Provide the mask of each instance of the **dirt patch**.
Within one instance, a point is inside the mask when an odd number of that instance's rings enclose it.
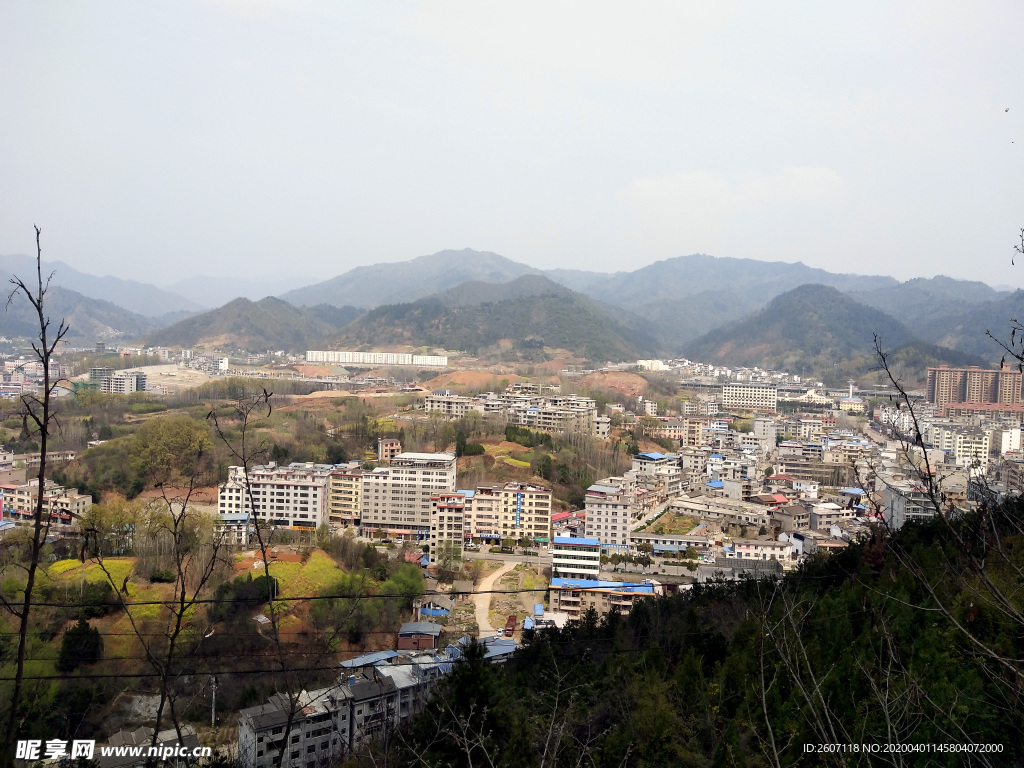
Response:
[[[634,398],[647,392],[648,382],[636,373],[609,371],[607,372],[596,372],[581,379],[580,383],[585,387],[615,391],[625,396]]]
[[[337,375],[330,366],[307,365],[298,364],[290,367],[301,375],[307,377],[320,377]]]
[[[258,575],[262,575],[262,566],[258,569],[254,566],[257,561],[262,562],[262,553],[258,550],[245,551],[236,556],[234,567],[235,572],[245,572],[260,571]],[[273,547],[268,552],[271,562],[301,562],[302,558],[301,554],[289,550],[285,550],[278,547]]]
[[[500,382],[505,379],[509,384],[522,381],[522,377],[512,374],[501,374],[485,371],[462,370],[440,375],[421,384],[425,390],[450,389],[476,389],[488,387],[496,390],[500,388]]]
[[[165,496],[172,501],[183,501],[189,493],[189,488],[164,488],[147,490],[139,494],[139,498],[150,499],[159,499]],[[193,489],[189,498],[190,504],[207,505],[216,504],[218,499],[218,487],[203,487]]]

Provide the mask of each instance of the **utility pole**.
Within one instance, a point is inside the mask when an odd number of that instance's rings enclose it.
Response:
[[[211,727],[216,728],[216,699],[217,685],[218,685],[216,676],[211,676],[212,688],[211,718]]]

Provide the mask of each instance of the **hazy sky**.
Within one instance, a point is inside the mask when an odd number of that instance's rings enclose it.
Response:
[[[327,278],[361,264],[402,260],[448,248],[490,250],[533,265],[614,271],[690,253],[802,262],[832,270],[909,277],[939,273],[1024,287],[1024,259],[1009,265],[1024,217],[1024,6],[1022,2],[692,3],[365,2],[6,2],[0,6],[0,254],[31,252],[34,222],[44,228],[45,256],[88,270],[166,284],[193,273],[301,273]]]

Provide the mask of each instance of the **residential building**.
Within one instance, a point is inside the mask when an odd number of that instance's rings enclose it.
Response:
[[[502,538],[525,539],[541,544],[549,543],[551,532],[552,492],[550,488],[528,483],[511,482],[505,484],[501,489],[500,533]]]
[[[783,573],[783,566],[779,560],[747,559],[722,557],[716,558],[713,564],[699,563],[695,580],[701,584],[719,581],[736,581],[744,579],[779,578]]]
[[[481,396],[469,397],[456,395],[446,390],[436,391],[427,396],[424,401],[424,408],[427,413],[438,413],[449,419],[460,418],[472,411],[499,418],[508,423],[553,433],[564,432],[581,432],[595,435],[597,427],[597,410],[595,400],[577,395],[531,394],[536,390],[513,386],[500,394],[489,392]]]
[[[284,733],[292,707],[287,694],[274,694],[265,704],[240,710],[238,723],[238,755],[240,763],[248,768],[313,768],[333,764],[368,742],[398,728],[423,707],[437,674],[432,668],[450,669],[451,661],[442,654],[440,663],[433,656],[430,664],[378,664],[356,669],[332,687],[299,692],[289,733]]]
[[[784,561],[789,559],[791,547],[788,543],[772,540],[750,539],[734,539],[732,543],[734,553],[736,558],[745,559],[774,560]]]
[[[115,372],[102,380],[100,387],[101,391],[109,393],[126,394],[147,391],[147,377],[145,373],[134,369],[130,369]]]
[[[406,353],[377,352],[335,351],[315,351],[311,350],[306,352],[306,359],[307,363],[347,365],[346,364],[377,366],[388,365],[412,365],[428,367],[446,367],[448,363],[448,357],[443,355],[414,355]]]
[[[727,383],[722,386],[722,406],[724,410],[732,409],[746,411],[776,412],[778,395],[776,386],[768,384],[752,383]]]
[[[295,530],[313,530],[328,519],[327,495],[330,476],[335,467],[331,465],[308,463],[292,463],[285,467],[272,462],[250,468],[247,476],[244,467],[232,466],[228,468],[228,481],[218,486],[218,513],[246,512],[252,514],[264,524],[285,527]]]
[[[460,491],[465,495],[466,501],[464,513],[464,536],[467,541],[477,544],[498,542],[501,538],[502,485],[480,485],[476,489]]]
[[[997,370],[981,368],[977,366],[966,368],[954,368],[945,365],[927,369],[926,402],[942,407],[952,403],[996,403],[1006,405],[1022,404],[1022,373],[1007,366]]]
[[[432,497],[443,492],[455,491],[456,485],[456,456],[452,453],[424,453],[404,452],[395,456],[389,467],[380,467],[363,473],[361,528],[365,536],[384,530],[387,536],[408,539],[429,539],[431,525]]]
[[[552,578],[550,586],[550,603],[552,611],[566,613],[571,621],[578,621],[592,606],[600,618],[606,615],[612,610],[617,610],[624,616],[629,614],[635,602],[640,599],[650,598],[663,593],[661,585],[651,581],[636,583],[592,579]]]
[[[377,457],[379,462],[386,463],[390,463],[402,450],[401,442],[397,439],[381,438],[378,441]]]
[[[464,543],[464,518],[466,503],[465,492],[445,492],[431,496],[431,510],[429,544],[429,562],[435,565],[447,555],[457,561],[461,560]]]
[[[600,542],[597,538],[567,537],[554,537],[551,550],[552,558],[552,576],[556,578],[595,580],[599,578],[600,572]]]
[[[356,466],[347,468],[335,468],[330,472],[328,487],[328,519],[332,528],[338,528],[359,527],[361,522],[362,504],[363,470]]]
[[[624,550],[628,548],[630,529],[634,514],[634,505],[635,481],[627,476],[603,480],[590,486],[585,497],[585,536],[599,541],[602,549],[615,548]]]
[[[885,491],[885,521],[891,529],[898,529],[908,522],[923,521],[934,517],[938,511],[926,489],[909,482],[887,484]]]
[[[42,497],[44,520],[47,515],[52,525],[69,526],[77,522],[92,507],[92,496],[88,494],[80,494],[76,488],[66,488],[46,479]],[[3,517],[17,522],[33,520],[39,499],[39,479],[33,479],[25,483],[11,483],[0,485],[0,504],[3,510]]]

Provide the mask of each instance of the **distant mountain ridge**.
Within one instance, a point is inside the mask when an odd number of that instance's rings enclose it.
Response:
[[[358,267],[323,282],[281,294],[280,298],[298,306],[309,306],[319,304],[349,305],[370,308],[382,305],[412,302],[468,281],[479,281],[487,283],[505,283],[526,274],[542,274],[541,270],[511,260],[497,254],[464,249],[459,251],[448,250],[402,262]]]
[[[916,359],[960,365],[985,364],[984,360],[972,354],[931,344],[920,339],[905,325],[881,311],[855,301],[831,286],[809,284],[800,286],[776,297],[761,310],[741,320],[728,324],[684,345],[685,354],[694,359],[726,365],[756,365],[799,373],[820,372],[845,362],[855,362],[862,369],[871,365],[875,358],[874,335],[879,335],[884,350],[895,351],[913,349]]]
[[[323,341],[360,314],[359,309],[328,307],[299,308],[273,297],[268,297],[256,302],[243,298],[236,299],[217,309],[194,316],[151,334],[144,341],[151,346],[186,347],[206,346],[227,349],[242,349],[252,352],[280,349],[294,351],[316,348]]]
[[[63,319],[69,328],[65,340],[75,345],[92,346],[95,341],[129,341],[153,330],[157,327],[152,319],[128,311],[112,303],[87,297],[59,285],[52,285],[47,292],[45,300],[45,311],[51,322],[51,333],[55,332],[59,322]],[[0,315],[0,335],[10,338],[17,337],[37,338],[39,331],[38,320],[34,309],[21,294],[16,294],[10,303]],[[0,280],[9,280],[9,275],[0,272]]]
[[[376,346],[410,345],[415,346],[438,346],[477,354],[508,339],[519,351],[539,350],[545,347],[565,350],[594,361],[622,361],[660,352],[659,340],[645,328],[643,322],[629,323],[630,318],[615,308],[605,308],[592,299],[551,283],[542,277],[531,276],[484,289],[488,301],[475,301],[472,288],[463,291],[461,287],[413,302],[377,307],[346,327],[332,341],[335,346],[367,345]]]
[[[53,273],[52,284],[74,291],[86,297],[109,302],[136,314],[152,318],[156,318],[175,312],[203,310],[202,306],[181,295],[146,283],[109,276],[100,276],[84,273],[63,262],[43,260],[42,265],[44,276]],[[34,277],[36,273],[36,258],[26,255],[0,256],[0,271],[19,275],[24,278]]]

